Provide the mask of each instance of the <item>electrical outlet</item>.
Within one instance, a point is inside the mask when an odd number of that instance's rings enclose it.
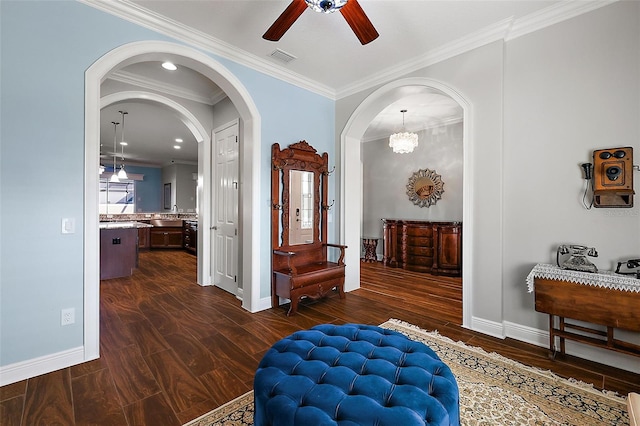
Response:
[[[69,308],[67,309],[62,309],[61,312],[61,325],[64,326],[69,325],[75,323],[75,309],[73,308]]]

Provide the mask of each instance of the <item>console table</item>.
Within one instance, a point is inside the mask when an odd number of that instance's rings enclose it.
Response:
[[[549,332],[551,357],[555,356],[555,337],[560,339],[560,353],[565,354],[565,338],[582,343],[623,353],[640,356],[640,345],[616,339],[614,335],[614,328],[640,332],[640,280],[608,271],[593,273],[565,270],[551,264],[537,264],[527,277],[528,290],[535,293],[535,311],[549,314]],[[565,317],[607,327],[605,331],[566,322]],[[555,326],[555,316],[559,316],[559,325]]]
[[[383,253],[383,262],[385,266],[397,267],[418,272],[426,272],[436,275],[460,276],[462,269],[462,222],[439,222],[408,220],[383,219],[383,238],[384,242]]]

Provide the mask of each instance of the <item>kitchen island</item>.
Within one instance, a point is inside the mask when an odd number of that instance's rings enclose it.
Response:
[[[99,226],[100,228],[100,279],[103,280],[128,276],[132,275],[134,270],[138,264],[138,229],[152,226],[149,224],[138,222],[101,222]]]

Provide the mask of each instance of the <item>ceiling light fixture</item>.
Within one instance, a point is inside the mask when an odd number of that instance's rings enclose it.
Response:
[[[121,167],[117,175],[119,179],[128,179],[127,172],[126,174],[124,163],[124,146],[128,144],[124,141],[125,131],[125,115],[129,113],[125,111],[118,111],[121,113],[122,119],[122,126],[121,141],[120,145],[122,146],[122,151],[121,158],[122,162]],[[114,167],[114,173],[115,171],[115,165]]]
[[[176,138],[175,141],[175,142],[180,143],[184,142],[182,141],[184,140],[180,138]]]
[[[410,153],[417,147],[418,143],[418,135],[415,133],[405,131],[404,115],[408,110],[402,110],[400,111],[403,115],[403,122],[401,131],[397,133],[392,134],[389,139],[389,145],[392,149],[394,153]]]
[[[347,4],[347,0],[333,0],[335,1],[327,0],[305,0],[306,4],[316,12],[328,13],[332,13],[340,9]]]
[[[112,122],[113,125],[114,123],[114,139],[113,160],[113,173],[109,181],[115,183],[119,182],[120,181],[117,174],[116,170],[117,148],[117,127],[120,123],[116,122]]]
[[[177,70],[177,66],[171,62],[167,61],[165,62],[163,62],[161,66],[165,69],[170,71],[174,71]]]
[[[174,145],[173,148],[177,150],[181,149],[181,146],[177,145]]]

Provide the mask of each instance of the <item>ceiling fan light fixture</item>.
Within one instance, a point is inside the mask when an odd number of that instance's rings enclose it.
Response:
[[[120,170],[119,170],[117,175],[119,179],[128,179],[128,176],[125,170],[124,164],[122,164]]]
[[[317,12],[326,13],[332,13],[340,9],[347,4],[347,0],[305,0],[306,4],[312,9]]]
[[[403,115],[403,120],[402,131],[392,134],[389,139],[389,145],[392,149],[394,153],[398,153],[402,154],[407,153],[411,153],[418,145],[418,135],[415,133],[406,131],[404,125],[404,115],[408,110],[400,110]]]

